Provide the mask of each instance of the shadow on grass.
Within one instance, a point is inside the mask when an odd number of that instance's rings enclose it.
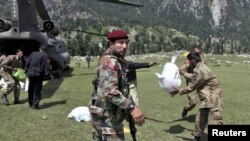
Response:
[[[25,99],[19,100],[21,102],[18,104],[24,104],[28,101],[26,97]],[[28,95],[27,96],[28,98]]]
[[[168,123],[172,123],[182,121],[195,122],[195,119],[196,115],[194,114],[195,115],[191,115],[183,119],[184,118],[181,118],[167,122]]]
[[[147,117],[144,118],[148,120],[149,120],[160,123],[165,123],[167,122],[163,121],[151,118]]]
[[[183,130],[189,130],[187,131],[193,132],[193,130],[186,128],[178,124],[176,125],[174,125],[169,128],[169,130],[164,130],[164,131],[169,133],[172,134],[179,134],[183,132],[185,131]]]
[[[72,76],[79,76],[92,75],[96,74],[96,72],[92,72],[94,73],[87,73],[75,74],[70,75]]]
[[[44,79],[48,81],[44,86],[43,84],[42,92],[42,96],[43,100],[45,98],[51,98],[55,93],[60,86],[64,80],[63,78],[67,77],[71,77],[72,76],[73,68],[71,68],[67,71],[65,71],[61,72],[60,76],[56,77],[54,80],[50,80],[50,78],[46,79]]]
[[[43,105],[41,105],[41,108],[44,109],[49,108],[56,105],[62,104],[66,104],[67,102],[67,100],[63,100],[59,101],[56,101],[48,103],[43,103]]]
[[[42,97],[43,99],[47,98],[51,98],[55,93],[59,87],[62,83],[64,79],[62,78],[58,78],[54,80],[50,80],[43,86],[42,91]]]
[[[200,140],[201,141],[208,141],[208,135],[205,133],[204,132]],[[193,141],[193,137],[191,138],[184,137],[180,136],[177,136],[175,137],[180,138],[185,141]]]
[[[185,131],[183,130],[186,129],[182,126],[178,124],[179,125],[174,125],[169,128],[169,130],[164,130],[164,131],[169,133],[172,134],[179,134]]]
[[[193,141],[193,138],[195,137],[190,138],[179,136],[175,136],[178,138],[180,138],[184,141]],[[203,134],[200,140],[201,141],[208,141],[208,135],[204,133]]]
[[[184,141],[193,141],[193,138],[189,138],[180,136],[175,136],[178,138],[180,138]]]

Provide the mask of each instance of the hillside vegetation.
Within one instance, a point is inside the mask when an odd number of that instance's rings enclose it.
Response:
[[[249,45],[250,41],[250,16],[250,2],[246,0],[226,1],[228,0],[183,0],[179,1],[175,0],[143,0],[137,1],[145,6],[141,8],[137,8],[102,2],[95,0],[73,0],[69,1],[59,0],[43,0],[49,13],[53,20],[57,21],[64,28],[87,31],[105,34],[109,31],[115,28],[119,28],[129,30],[131,34],[130,54],[152,53],[162,51],[169,51],[183,49],[190,49],[196,44],[201,44],[206,53],[217,54],[221,54],[228,53],[232,54],[249,53],[250,49]],[[97,55],[105,50],[98,47],[100,42],[104,47],[106,43],[104,38],[80,32],[77,33],[63,30],[61,34],[65,39],[72,55],[85,55],[88,51],[93,55]],[[0,4],[1,10],[0,17],[10,19],[10,8],[6,8],[11,5],[5,0],[0,0]],[[135,0],[130,1],[135,2]]]

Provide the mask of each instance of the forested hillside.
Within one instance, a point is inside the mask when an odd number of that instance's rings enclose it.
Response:
[[[73,0],[69,1],[61,0],[43,0],[49,13],[53,17],[52,19],[60,23],[60,26],[65,28],[82,30],[106,34],[110,30],[114,28],[122,28],[130,31],[131,35],[130,54],[138,54],[150,52],[167,51],[192,48],[197,43],[202,44],[204,49],[208,53],[220,54],[227,53],[246,53],[250,52],[249,42],[250,38],[250,11],[250,0],[235,0],[231,1],[225,0],[131,0],[129,1],[142,3],[145,7],[137,8],[107,3],[96,0]],[[84,55],[88,50],[94,55],[98,55],[101,51],[97,44],[102,42],[105,47],[105,38],[77,32],[62,31],[62,35],[66,40],[71,54],[76,55]],[[6,18],[9,13],[7,6],[9,5],[8,0],[0,0],[0,5],[1,11],[0,16]]]

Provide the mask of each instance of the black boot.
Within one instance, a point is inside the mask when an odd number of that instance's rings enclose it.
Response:
[[[195,141],[200,141],[200,137],[196,137],[192,140]]]
[[[183,119],[187,117],[187,114],[188,112],[185,108],[184,106],[182,113],[182,117]]]
[[[20,104],[20,100],[19,102],[18,98],[15,98],[13,103],[16,104]]]
[[[3,94],[1,97],[1,102],[6,105],[9,105],[9,102],[7,98],[7,94]]]
[[[37,110],[41,109],[40,108],[40,106],[38,105],[32,105],[32,107],[30,108]]]

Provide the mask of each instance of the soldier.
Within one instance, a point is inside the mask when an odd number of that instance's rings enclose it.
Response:
[[[209,120],[209,124],[219,125],[223,125],[222,114],[222,95],[220,82],[214,72],[204,64],[201,60],[199,53],[193,52],[192,52],[188,54],[187,58],[189,62],[189,65],[193,67],[193,73],[194,71],[192,82],[190,82],[186,88],[182,88],[174,92],[172,92],[172,94],[176,94],[179,92],[181,95],[190,93],[191,92],[196,90],[196,94],[197,93],[200,100],[200,107],[195,120],[195,129],[193,133],[194,138],[195,137],[194,141],[200,141],[200,139]]]
[[[6,57],[6,55],[4,53],[0,52],[0,56],[1,54],[0,59],[0,65],[2,62]]]
[[[91,58],[89,51],[88,53],[87,51],[85,59],[87,64],[87,68],[90,68],[90,64]]]
[[[197,94],[194,92],[192,92],[187,94],[187,99],[188,101],[186,106],[184,107],[181,115],[183,119],[186,118],[188,112],[195,108],[197,101]],[[192,76],[194,72],[193,71],[193,67],[189,65],[188,61],[187,59],[184,63],[184,65],[179,68],[179,71],[182,76],[186,79],[186,84],[188,87],[188,84],[192,82]],[[196,52],[200,54],[202,62],[205,63],[204,58],[202,54],[202,48],[200,46],[196,46],[194,49],[194,52]]]
[[[124,60],[124,63],[122,63],[122,66],[126,74],[127,82],[129,89],[130,96],[131,96],[135,104],[138,106],[139,100],[138,101],[137,86],[137,80],[136,69],[144,68],[148,68],[153,66],[157,64],[156,62],[144,63],[140,63],[129,61]]]
[[[23,59],[23,51],[19,49],[16,51],[16,55],[8,55],[1,63],[1,65],[3,68],[2,76],[5,82],[8,84],[7,89],[5,89],[3,94],[1,97],[2,103],[6,105],[10,104],[9,103],[8,98],[7,100],[7,96],[11,91],[13,88],[14,90],[14,104],[16,104],[20,103],[19,99],[20,93],[21,88],[18,80],[12,76],[12,72],[17,70],[17,68],[24,68],[25,63]]]
[[[120,58],[124,58],[124,56],[128,47],[128,32],[121,30],[114,30],[107,35],[108,43],[108,48],[106,52],[102,55],[99,61],[99,66],[97,70],[97,90],[92,96],[91,101],[89,106],[92,119],[93,133],[93,139],[97,141],[124,141],[125,139],[122,122],[126,118],[126,114],[131,114],[133,119],[136,124],[141,125],[145,122],[143,112],[136,106],[134,102],[129,99],[128,90],[123,70],[121,66],[121,62]]]
[[[28,95],[28,99],[29,107],[33,109],[40,109],[40,108],[39,104],[42,97],[41,94],[43,79],[43,78],[45,75],[49,75],[53,81],[54,78],[52,74],[49,56],[48,55],[45,51],[46,51],[46,47],[41,46],[39,51],[35,52],[34,52],[27,58],[26,65],[27,73],[29,80]]]

